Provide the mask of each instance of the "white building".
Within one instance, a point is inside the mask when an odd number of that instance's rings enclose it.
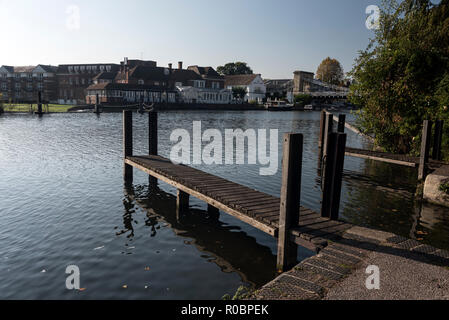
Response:
[[[180,102],[187,103],[213,104],[230,104],[232,100],[232,92],[227,89],[215,89],[193,86],[177,86]]]
[[[266,96],[266,86],[260,74],[252,74],[250,75],[237,75],[225,76],[225,87],[230,90],[234,88],[244,88],[246,92],[244,99],[245,102],[258,101],[256,102],[262,103],[262,101]]]

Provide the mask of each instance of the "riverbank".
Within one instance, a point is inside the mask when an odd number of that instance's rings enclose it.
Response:
[[[37,104],[29,105],[31,104],[4,104],[3,109],[5,113],[29,113],[36,112],[37,110]],[[48,104],[48,108],[46,104],[42,106],[44,112],[49,113],[66,113],[71,111],[69,110],[75,107],[72,105],[70,105]]]
[[[290,271],[283,274],[254,293],[250,299],[261,300],[402,300],[406,299],[421,300],[449,299],[449,251],[438,249],[411,239],[395,235],[391,233],[354,226],[342,234],[340,239],[330,241],[328,245],[315,256],[303,261]],[[372,279],[376,268],[379,272],[379,289],[367,289],[367,283],[368,278]]]

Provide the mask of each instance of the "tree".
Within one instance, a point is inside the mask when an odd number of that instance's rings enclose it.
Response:
[[[405,0],[399,3],[393,0],[385,0],[382,5],[379,26],[367,49],[360,52],[351,74],[354,80],[350,94],[350,102],[364,107],[359,114],[359,125],[367,132],[375,135],[377,144],[389,152],[410,153],[418,153],[420,144],[423,120],[443,119],[447,124],[449,119],[447,108],[449,104],[449,0],[442,0],[439,5],[434,5],[428,0]],[[449,131],[446,126],[443,149],[448,150],[449,142],[447,138]]]
[[[247,93],[245,88],[241,87],[236,87],[232,88],[233,97],[236,99],[238,99],[243,100],[246,94]]]
[[[317,78],[323,82],[335,85],[339,85],[342,81],[344,76],[343,69],[339,61],[335,59],[330,59],[332,58],[328,57],[324,59],[318,68],[316,74]]]
[[[236,75],[249,74],[253,74],[253,70],[246,64],[248,63],[240,62],[237,62],[233,63],[229,63],[224,66],[219,66],[216,71],[222,75]]]

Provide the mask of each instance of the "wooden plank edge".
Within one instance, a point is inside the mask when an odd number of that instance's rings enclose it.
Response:
[[[160,174],[137,163],[136,163],[129,159],[125,159],[125,163],[134,167],[170,185],[215,207],[252,226],[274,237],[278,237],[277,236],[278,229],[267,225],[256,220],[227,206],[222,203],[217,201],[212,198],[194,190],[170,179]]]

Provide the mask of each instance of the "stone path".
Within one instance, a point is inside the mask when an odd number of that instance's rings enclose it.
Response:
[[[317,255],[303,261],[292,270],[281,275],[258,291],[254,293],[252,299],[263,300],[365,300],[374,299],[379,300],[386,299],[390,300],[401,299],[449,299],[449,252],[424,245],[417,241],[397,236],[393,234],[359,227],[353,227],[344,233],[338,241],[332,242]],[[366,273],[367,267],[373,265],[379,267],[380,275],[380,290],[368,290],[366,286],[366,280],[371,275]]]

